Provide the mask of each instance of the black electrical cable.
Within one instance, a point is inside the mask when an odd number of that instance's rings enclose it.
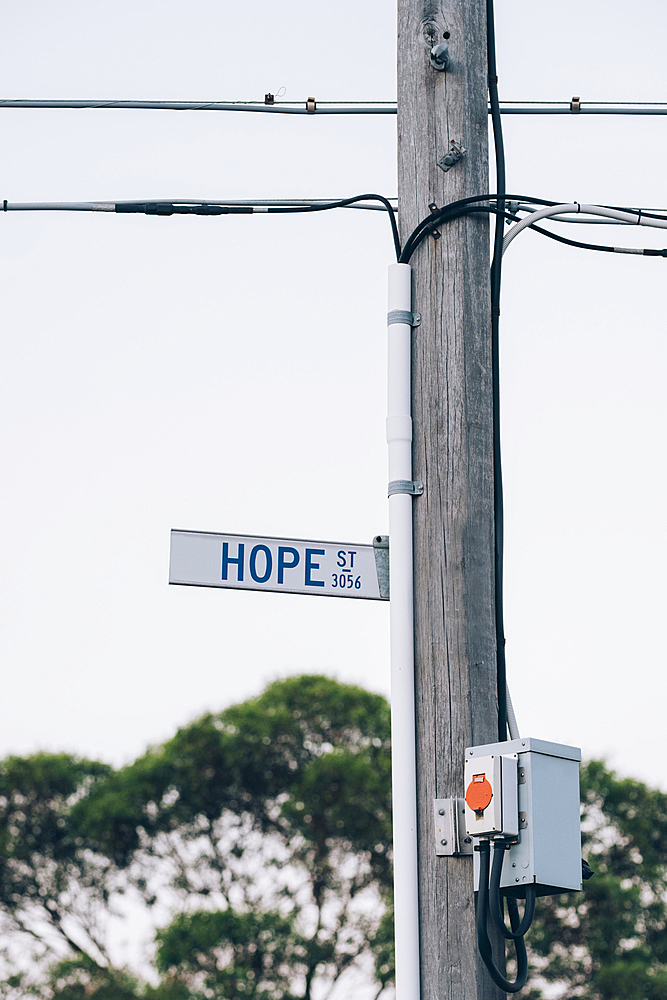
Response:
[[[401,258],[401,245],[394,210],[387,198],[377,194],[364,194],[334,202],[322,204],[316,204],[309,206],[281,206],[269,207],[268,211],[272,214],[286,214],[321,211],[336,208],[344,207],[360,201],[374,200],[380,202],[388,212],[397,259]]]
[[[168,217],[174,215],[204,215],[217,216],[229,214],[253,214],[253,206],[232,206],[209,204],[192,205],[167,202],[123,202],[115,204],[114,211],[118,214],[137,214],[154,215]]]
[[[450,216],[454,212],[453,218],[457,218],[466,213],[459,210],[483,201],[497,201],[498,195],[494,194],[483,194],[462,199],[442,207],[424,218],[415,228],[406,241],[399,259],[400,263],[408,263],[420,243],[439,225],[451,220]],[[523,195],[504,195],[506,201],[527,202],[543,206],[552,206],[560,203]]]
[[[482,840],[479,845],[480,862],[479,877],[479,889],[477,898],[476,923],[478,948],[481,956],[493,980],[499,988],[507,993],[517,993],[525,986],[528,972],[527,952],[523,936],[516,938],[514,942],[517,959],[517,976],[514,982],[507,980],[495,965],[492,948],[487,929],[489,892],[490,846],[488,841]],[[511,896],[508,900],[508,906],[513,932],[519,925],[518,906]]]
[[[469,213],[459,210],[483,201],[495,202],[499,199],[497,194],[486,194],[463,199],[449,204],[425,217],[417,226],[405,242],[399,261],[408,264],[419,244],[439,226]],[[537,198],[532,196],[505,194],[505,204],[514,201],[544,206],[552,206],[563,202]],[[635,213],[639,217],[653,218],[667,221],[666,216],[641,210],[625,208],[621,206],[602,206],[607,208]],[[602,245],[594,245],[576,241],[569,241],[575,247],[598,249],[604,252],[624,252],[621,248],[612,248]],[[560,242],[568,243],[567,239],[542,229],[533,224],[530,228]],[[661,250],[643,250],[645,256],[664,256]],[[504,217],[516,221],[516,216],[506,213]],[[555,217],[551,221],[557,222],[559,218]],[[635,252],[629,249],[625,252]]]
[[[519,217],[508,211],[502,212],[492,205],[475,205],[470,202],[495,199],[496,195],[486,195],[454,202],[423,220],[407,240],[398,261],[407,263],[421,242],[440,226],[469,214],[482,213],[494,214],[509,221],[519,221]],[[633,249],[586,243],[560,236],[533,223],[528,228],[548,238],[574,247],[605,252],[626,253],[650,256],[660,256],[667,257],[667,250],[657,249]],[[532,200],[537,204],[553,205],[558,203],[522,197],[522,202]],[[516,196],[506,196],[506,204],[517,199]],[[657,215],[649,217],[663,218]],[[648,213],[641,213],[648,217]],[[559,221],[556,217],[552,221]]]
[[[494,250],[491,271],[491,338],[493,414],[494,504],[495,573],[494,578],[498,716],[498,738],[503,743],[507,737],[507,696],[503,596],[504,518],[500,431],[500,386],[499,331],[501,276],[504,229],[503,216],[497,215],[494,237]],[[487,28],[488,84],[496,165],[497,208],[503,213],[505,208],[506,180],[504,149],[498,91],[498,83],[495,44],[495,28],[493,0],[487,0]]]
[[[510,845],[505,841],[496,841],[494,844],[493,857],[489,887],[490,910],[493,921],[504,936],[508,939],[515,940],[525,935],[531,926],[535,911],[536,893],[534,885],[525,886],[526,900],[523,918],[517,927],[513,925],[511,931],[506,927],[503,914],[503,907],[500,886],[504,856]]]
[[[648,256],[658,256],[667,257],[667,249],[639,249],[615,247],[607,245],[600,245],[587,243],[566,238],[535,225],[527,227],[549,238],[561,243],[578,248],[587,249],[601,252],[624,253]]]
[[[253,206],[231,206],[208,204],[190,205],[167,202],[117,202],[114,209],[116,213],[139,213],[149,215],[170,216],[175,214],[200,215],[248,214],[255,212]],[[378,201],[388,213],[397,260],[401,255],[401,247],[394,209],[388,199],[381,195],[370,193],[326,203],[316,203],[309,205],[282,206],[262,206],[262,211],[271,214],[292,214],[323,211],[345,207],[364,201]]]

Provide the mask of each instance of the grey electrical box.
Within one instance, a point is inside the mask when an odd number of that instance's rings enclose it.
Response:
[[[526,885],[534,883],[538,896],[578,890],[582,888],[579,780],[580,749],[530,738],[466,748],[466,770],[470,770],[470,763],[477,758],[484,759],[496,755],[517,755],[518,773],[518,838],[505,853],[501,881],[505,894],[524,897]],[[474,855],[475,891],[479,883],[479,854]]]

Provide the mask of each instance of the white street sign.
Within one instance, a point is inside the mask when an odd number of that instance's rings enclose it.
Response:
[[[367,545],[171,530],[170,584],[242,589],[382,600],[388,598],[388,543],[386,537],[378,538],[375,545]]]

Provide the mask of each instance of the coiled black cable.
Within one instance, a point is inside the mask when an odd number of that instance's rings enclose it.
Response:
[[[526,895],[526,901],[523,918],[517,927],[512,922],[512,930],[507,928],[504,919],[502,898],[500,890],[500,885],[504,855],[510,845],[504,841],[495,841],[489,886],[489,894],[491,915],[494,922],[503,935],[508,939],[515,940],[525,935],[531,926],[535,911],[536,893],[534,885],[527,885],[525,889]],[[508,908],[511,912],[512,902],[516,907],[516,901],[511,897],[507,898]]]
[[[483,840],[479,843],[480,864],[476,919],[477,939],[479,952],[494,982],[507,993],[517,993],[525,986],[528,972],[527,952],[523,936],[518,936],[514,941],[517,960],[517,976],[514,982],[506,979],[495,965],[492,948],[487,930],[489,895],[490,843]],[[507,902],[513,933],[520,926],[517,901],[510,897]]]

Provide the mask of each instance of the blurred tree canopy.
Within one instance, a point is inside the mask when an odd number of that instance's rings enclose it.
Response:
[[[362,969],[371,982],[378,962],[378,994],[391,976],[391,954],[386,945],[386,913],[391,894],[390,714],[386,698],[319,676],[301,676],[272,684],[257,698],[201,718],[177,732],[171,740],[118,771],[62,755],[5,761],[2,792],[8,804],[0,813],[0,909],[15,945],[4,955],[8,963],[30,944],[34,961],[54,959],[47,974],[14,973],[0,996],[93,997],[97,1000],[144,996],[157,1000],[244,1000],[310,1000],[315,983],[334,985],[354,969]],[[161,978],[161,986],[141,989],[125,970],[114,970],[108,939],[113,916],[138,905],[155,915],[155,967]]]
[[[271,684],[260,696],[191,723],[167,742],[120,769],[58,753],[0,761],[0,916],[4,944],[0,951],[0,998],[8,1000],[302,1000],[318,995],[349,996],[365,982],[368,996],[380,997],[393,983],[393,925],[391,904],[390,707],[383,697],[321,676],[300,676]],[[529,1000],[556,995],[587,1000],[667,1000],[667,796],[593,762],[582,767],[583,853],[596,872],[582,893],[540,899],[529,938],[532,975],[523,995]],[[133,938],[146,938],[146,948],[130,958],[118,945],[121,927]]]

